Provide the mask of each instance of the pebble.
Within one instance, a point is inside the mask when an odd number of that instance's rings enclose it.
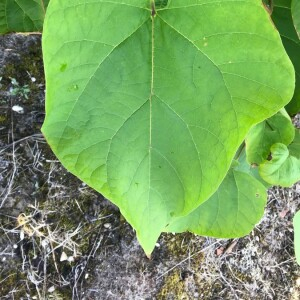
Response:
[[[18,105],[14,105],[12,108],[12,110],[20,114],[23,114],[24,112],[24,108]]]
[[[55,291],[55,287],[53,286],[51,286],[48,290],[49,293],[53,293]]]
[[[62,252],[60,259],[61,262],[64,261],[68,260],[68,257],[66,253],[64,252]]]

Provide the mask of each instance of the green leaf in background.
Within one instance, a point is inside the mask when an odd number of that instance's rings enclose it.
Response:
[[[276,143],[282,143],[288,145],[293,141],[295,133],[295,128],[289,116],[284,109],[283,109],[270,118],[267,119],[251,128],[249,132],[246,137],[246,148],[247,160],[250,165],[254,164],[258,165],[268,158],[268,154],[269,156],[271,146]]]
[[[298,0],[292,0],[291,8],[294,25],[298,34],[298,35],[300,39],[300,1]]]
[[[228,238],[239,237],[247,235],[262,218],[267,199],[267,194],[266,189],[262,184],[249,174],[231,169],[218,189],[212,197],[202,204],[194,211],[187,216],[176,219],[166,228],[168,232],[180,232],[189,231],[200,235],[211,236],[221,238]]]
[[[274,114],[292,99],[294,87],[294,72],[293,67],[283,47],[278,33],[270,22],[268,14],[258,0],[235,1],[195,0],[175,0],[160,4],[161,9],[154,7],[154,2],[147,0],[66,0],[62,1],[50,1],[46,16],[43,37],[43,49],[46,79],[46,118],[42,130],[50,146],[66,168],[118,206],[126,219],[136,230],[138,238],[146,253],[150,254],[160,233],[174,217],[186,215],[195,209],[215,192],[227,173],[235,153],[251,126]]]
[[[291,0],[274,0],[273,12],[272,13],[272,18],[280,34],[285,48],[294,66],[296,75],[296,85],[294,95],[292,101],[285,107],[289,114],[294,115],[300,111],[300,41],[294,26],[291,11]]]
[[[271,160],[267,160],[259,166],[259,173],[262,178],[269,183],[273,185],[279,185],[285,187],[289,187],[296,182],[300,180],[300,161],[297,157],[290,155],[288,147],[286,145],[279,143],[275,143],[271,148],[271,156],[272,156]]]
[[[300,211],[298,211],[295,215],[293,219],[294,233],[294,248],[296,259],[299,266],[300,264]]]
[[[288,147],[290,154],[291,155],[299,159],[300,159],[300,129],[296,129],[295,132],[295,137],[293,141]]]
[[[45,14],[46,10],[49,0],[0,0],[0,34],[11,32],[27,32],[42,31]]]

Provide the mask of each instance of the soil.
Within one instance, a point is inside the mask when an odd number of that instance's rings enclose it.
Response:
[[[40,35],[27,35],[13,34],[0,37],[0,133],[0,299],[171,299],[261,299],[300,300],[300,269],[294,259],[292,217],[300,205],[300,183],[289,189],[274,188],[269,190],[269,199],[264,218],[248,237],[232,240],[224,240],[201,237],[189,233],[181,234],[162,234],[151,259],[145,256],[137,241],[133,230],[122,217],[116,207],[65,170],[52,153],[40,131],[44,116],[44,78]]]

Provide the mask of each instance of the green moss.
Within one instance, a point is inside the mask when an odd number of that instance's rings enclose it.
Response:
[[[252,283],[253,279],[252,281],[251,275],[250,277],[249,274],[243,273],[238,270],[237,270],[233,268],[231,268],[232,275],[240,281],[246,283],[246,282],[248,283]]]
[[[0,124],[5,122],[7,120],[6,116],[2,115],[0,115]]]
[[[63,300],[68,299],[72,299],[72,290],[70,288],[66,287],[62,288],[59,288],[52,293],[52,294],[48,294],[49,297],[51,295],[51,299],[50,297],[46,299]]]
[[[189,233],[176,234],[174,235],[170,233],[167,233],[163,235],[164,243],[166,244],[168,251],[172,256],[177,257],[181,256],[182,255],[186,255],[190,249],[188,248],[190,247],[189,242],[193,237],[193,234]]]
[[[0,298],[9,297],[10,294],[12,300],[13,299],[21,299],[21,297],[26,295],[26,285],[24,284],[27,279],[27,277],[25,273],[18,272],[10,274],[9,275],[1,272],[0,275],[0,283],[1,281],[0,290]],[[34,288],[30,286],[30,288],[32,288],[33,289]],[[15,291],[12,293],[10,292]]]
[[[166,278],[164,283],[158,294],[156,295],[156,299],[160,300],[173,299],[190,299],[190,297],[185,290],[185,286],[184,282],[181,278],[179,271],[180,270],[176,270],[172,272],[166,277]]]
[[[223,287],[216,282],[212,285],[206,282],[201,275],[203,272],[202,266],[205,261],[205,253],[199,251],[199,247],[201,243],[201,239],[197,239],[193,234],[187,233],[181,234],[163,234],[163,241],[167,248],[170,259],[174,258],[174,261],[180,261],[186,259],[190,253],[191,257],[187,270],[182,269],[186,264],[182,264],[179,268],[173,270],[170,274],[166,275],[165,280],[156,298],[162,300],[171,299],[194,299],[194,293],[197,293],[201,297],[198,299],[211,299],[213,292]]]

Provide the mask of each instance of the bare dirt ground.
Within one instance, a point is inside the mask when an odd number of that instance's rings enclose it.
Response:
[[[296,264],[293,252],[293,229],[291,220],[296,210],[300,208],[300,183],[289,189],[272,188],[269,192],[269,199],[264,218],[249,236],[234,240],[221,240],[200,237],[187,233],[178,235],[162,234],[151,260],[147,259],[137,242],[133,230],[124,220],[116,207],[65,170],[53,155],[40,132],[44,116],[44,82],[40,35],[21,35],[13,34],[0,37],[0,242],[0,299],[186,299],[259,299],[300,300],[300,269]]]

